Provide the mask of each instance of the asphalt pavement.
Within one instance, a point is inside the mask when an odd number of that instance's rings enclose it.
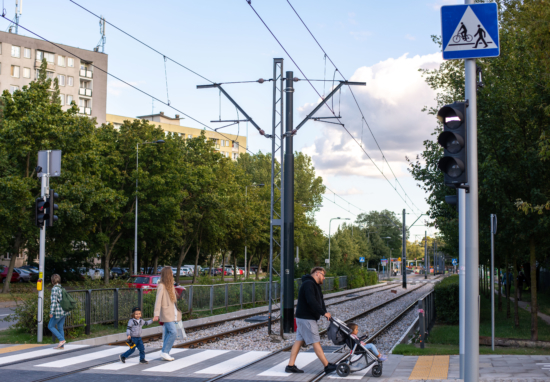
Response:
[[[4,330],[9,328],[14,322],[7,322],[1,321],[9,315],[13,313],[13,308],[0,308],[0,330]]]

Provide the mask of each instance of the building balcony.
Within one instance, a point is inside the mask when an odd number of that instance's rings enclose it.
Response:
[[[85,69],[80,69],[79,74],[80,72],[80,77],[91,78],[92,78],[92,71]]]
[[[92,95],[92,91],[91,89],[83,88],[79,88],[79,95],[91,97]]]
[[[85,107],[79,107],[79,113],[82,114],[91,115],[91,108]]]

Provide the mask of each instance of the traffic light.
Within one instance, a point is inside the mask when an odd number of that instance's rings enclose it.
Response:
[[[467,102],[456,102],[443,107],[437,112],[437,117],[443,124],[443,131],[438,138],[438,142],[444,149],[444,156],[439,160],[438,167],[444,174],[444,179],[445,185],[461,189],[461,185],[468,182],[467,165]]]
[[[46,222],[47,226],[52,227],[54,223],[59,219],[55,214],[55,212],[58,208],[57,204],[54,203],[59,196],[53,189],[50,189],[49,194],[46,200],[44,207],[45,208],[44,221]]]
[[[42,197],[38,198],[36,198],[35,203],[35,225],[38,227],[42,228],[44,225],[45,203]]]

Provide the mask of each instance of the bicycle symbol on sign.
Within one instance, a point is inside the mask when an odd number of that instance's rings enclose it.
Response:
[[[457,33],[452,39],[454,43],[458,43],[462,41],[470,42],[473,41],[473,36],[469,34],[467,34],[467,29],[463,23],[461,23],[461,26]]]

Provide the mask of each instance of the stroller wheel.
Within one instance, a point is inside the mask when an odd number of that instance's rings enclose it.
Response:
[[[372,371],[372,376],[377,378],[381,376],[382,374],[382,365],[380,364],[373,366]]]
[[[337,365],[337,374],[341,377],[347,377],[350,373],[350,369],[349,365],[345,364],[346,363],[342,363]]]

